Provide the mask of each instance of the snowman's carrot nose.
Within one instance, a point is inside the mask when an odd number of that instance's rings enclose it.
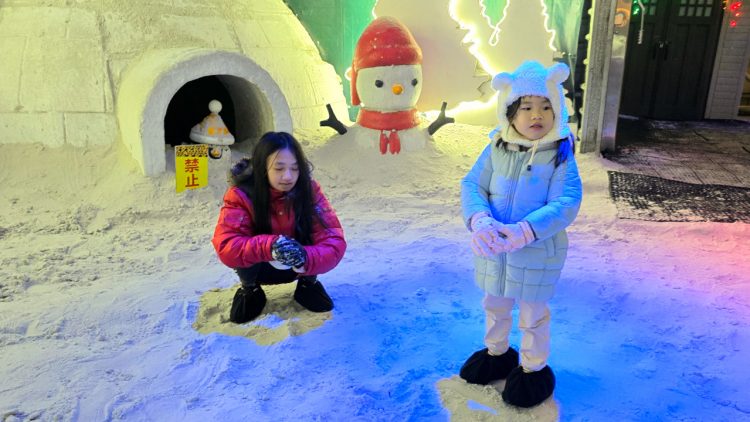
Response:
[[[394,84],[392,87],[392,92],[397,95],[400,95],[403,91],[403,86],[400,84]]]

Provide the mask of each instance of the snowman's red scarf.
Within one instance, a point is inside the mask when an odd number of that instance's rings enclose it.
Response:
[[[383,112],[368,110],[363,108],[359,110],[357,121],[361,126],[371,129],[380,130],[380,150],[381,154],[385,154],[388,148],[392,154],[400,153],[401,148],[400,139],[396,131],[417,127],[419,124],[419,120],[416,109],[404,111],[390,112]],[[386,131],[390,131],[390,134],[386,135]]]

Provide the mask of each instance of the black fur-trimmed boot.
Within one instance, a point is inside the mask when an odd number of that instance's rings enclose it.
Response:
[[[230,321],[239,324],[248,322],[258,317],[261,313],[267,301],[266,296],[260,285],[244,285],[235,292],[230,313]]]
[[[230,321],[239,324],[248,322],[258,317],[261,313],[267,301],[266,296],[264,292],[258,283],[258,277],[261,267],[260,265],[255,265],[248,268],[240,268],[235,270],[240,278],[242,285],[236,292],[234,296],[230,312]]]
[[[515,349],[511,348],[501,355],[496,356],[490,355],[487,347],[472,354],[462,366],[459,373],[460,377],[470,383],[484,385],[486,385],[493,381],[505,379],[511,371],[519,366],[519,354]]]
[[[317,280],[317,276],[300,276],[294,294],[294,298],[300,305],[313,312],[327,312],[333,310],[333,302],[321,283]]]
[[[539,371],[531,372],[526,372],[519,366],[512,371],[508,376],[502,397],[505,402],[511,405],[526,408],[533,407],[543,402],[552,395],[555,387],[555,377],[550,367],[546,366]]]

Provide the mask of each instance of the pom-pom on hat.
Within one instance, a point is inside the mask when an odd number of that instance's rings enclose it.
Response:
[[[351,93],[353,105],[360,105],[360,100],[356,87],[357,72],[361,69],[366,68],[384,66],[407,65],[422,64],[422,52],[409,30],[400,22],[396,19],[391,17],[379,17],[371,22],[365,29],[359,39],[355,48],[351,71]]]
[[[499,135],[504,141],[515,143],[528,147],[535,143],[544,143],[569,137],[571,133],[568,124],[568,116],[562,84],[570,74],[568,66],[562,63],[556,63],[547,68],[535,61],[525,61],[512,73],[501,73],[495,76],[492,81],[492,87],[498,91],[498,102],[497,113],[499,121],[498,129],[494,139]],[[525,96],[535,96],[546,97],[551,103],[554,113],[555,122],[549,133],[539,140],[534,142],[526,140],[513,128],[506,116],[508,106],[518,99]]]

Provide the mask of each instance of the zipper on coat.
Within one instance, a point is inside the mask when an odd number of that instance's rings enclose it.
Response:
[[[511,187],[508,201],[506,207],[506,213],[504,221],[509,221],[510,216],[512,212],[512,206],[514,201],[515,193],[516,188],[518,183],[518,179],[520,176],[521,169],[523,168],[523,158],[514,164],[515,166],[513,173],[513,181]],[[507,274],[504,273],[507,271],[506,263],[507,259],[507,253],[500,254],[500,264],[503,269],[503,273],[505,278],[507,278]]]
[[[510,217],[512,213],[512,208],[515,197],[515,193],[519,179],[521,170],[523,167],[523,158],[521,158],[514,164],[514,168],[512,181],[508,202],[506,206],[506,213],[504,221],[509,221]]]

